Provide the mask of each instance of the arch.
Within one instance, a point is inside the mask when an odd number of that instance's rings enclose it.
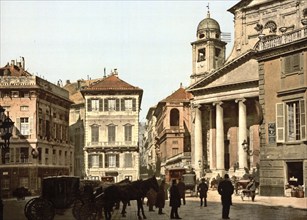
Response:
[[[178,109],[175,108],[171,110],[170,113],[170,126],[179,126],[179,122],[180,114]]]

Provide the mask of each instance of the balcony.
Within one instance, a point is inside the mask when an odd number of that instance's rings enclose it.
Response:
[[[264,36],[260,37],[260,41],[259,42],[256,46],[257,51],[261,51],[273,48],[287,44],[297,41],[301,40],[307,37],[307,27],[303,27],[305,28],[298,29],[282,35],[269,37],[270,36]]]
[[[125,142],[88,142],[84,149],[84,150],[89,151],[100,151],[105,152],[114,151],[118,151],[122,152],[127,151],[138,151],[138,142],[134,142],[129,141]]]

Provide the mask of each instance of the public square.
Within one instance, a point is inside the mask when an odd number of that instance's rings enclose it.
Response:
[[[307,198],[283,197],[268,197],[256,196],[255,202],[253,202],[248,198],[244,198],[243,202],[240,196],[233,195],[233,205],[230,210],[230,219],[239,220],[252,220],[256,219],[267,220],[303,220],[307,219]],[[221,219],[221,213],[222,207],[220,201],[220,197],[216,190],[208,190],[208,207],[200,207],[199,198],[195,197],[191,197],[187,192],[186,205],[182,205],[179,210],[179,214],[182,219],[190,220],[207,219]],[[26,219],[23,213],[24,206],[29,199],[28,197],[26,200],[18,201],[16,199],[4,200],[4,220],[26,220]],[[144,207],[145,213],[148,220],[162,219],[163,220],[170,219],[170,211],[169,202],[167,199],[165,208],[163,211],[165,215],[158,215],[157,210],[153,212],[149,212],[146,203],[146,198]],[[127,217],[121,217],[118,210],[114,211],[112,219],[116,220],[120,219],[135,220],[137,219],[136,205],[136,201],[132,201],[130,206],[127,207]],[[57,220],[72,220],[73,218],[71,209],[67,209],[62,215],[56,215],[54,219]]]

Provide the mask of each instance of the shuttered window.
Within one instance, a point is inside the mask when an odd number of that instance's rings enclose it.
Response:
[[[116,131],[115,127],[116,129],[115,125],[109,125],[108,128],[108,142],[110,143],[114,143],[116,138]]]
[[[91,142],[99,142],[99,127],[97,125],[93,125],[92,127],[91,125]]]
[[[128,142],[132,141],[132,125],[128,124],[124,126],[125,132],[125,141]]]
[[[277,103],[276,106],[276,125],[277,133],[276,131],[277,138],[277,142],[284,142],[285,140],[285,133],[284,116],[284,103]]]
[[[298,100],[290,102],[282,103],[277,103],[276,106],[276,116],[277,142],[283,142],[287,141],[289,142],[293,141],[306,140],[306,131],[305,102],[302,98],[302,100]]]
[[[291,55],[284,57],[283,62],[283,70],[284,74],[289,74],[301,71],[303,65],[302,58],[301,54],[299,53]]]

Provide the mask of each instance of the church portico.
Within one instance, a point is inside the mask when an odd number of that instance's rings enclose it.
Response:
[[[245,168],[255,167],[253,156],[251,159],[244,150],[242,145],[245,140],[250,148],[259,149],[259,143],[257,135],[258,131],[258,126],[253,117],[258,117],[256,109],[257,105],[257,97],[245,99],[241,98],[210,103],[204,103],[195,107],[194,130],[194,141],[195,145],[194,156],[194,162],[195,170],[199,177],[200,177],[207,172],[212,172],[214,176],[218,174],[222,175],[227,172],[232,175],[241,176],[245,173]],[[200,161],[203,166],[199,166]]]

